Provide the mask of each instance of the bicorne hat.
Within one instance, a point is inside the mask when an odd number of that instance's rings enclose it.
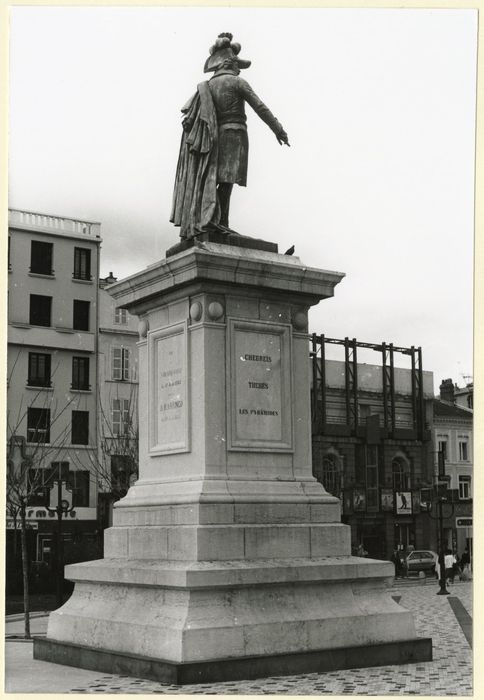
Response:
[[[218,37],[215,43],[210,49],[210,56],[206,61],[204,67],[204,72],[212,72],[218,70],[226,60],[235,60],[239,69],[246,69],[251,65],[251,61],[239,58],[238,55],[241,49],[241,45],[236,42],[232,42],[232,33],[221,33]]]

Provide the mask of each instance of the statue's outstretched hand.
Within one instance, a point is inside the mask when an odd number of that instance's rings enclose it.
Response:
[[[277,140],[280,145],[284,144],[288,146],[290,146],[287,133],[284,131],[282,131],[276,135]]]

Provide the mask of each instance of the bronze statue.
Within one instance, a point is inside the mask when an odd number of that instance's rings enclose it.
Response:
[[[282,126],[245,80],[239,76],[240,70],[248,68],[252,62],[239,58],[241,45],[232,41],[232,33],[221,33],[211,48],[209,57],[205,63],[204,72],[215,72],[211,79],[198,84],[196,93],[182,109],[183,116],[183,131],[175,182],[172,211],[170,221],[181,228],[180,235],[182,239],[191,238],[207,231],[232,232],[229,226],[229,213],[230,199],[234,183],[246,187],[248,158],[248,140],[245,109],[246,101],[275,134],[279,143],[289,146],[288,137]]]

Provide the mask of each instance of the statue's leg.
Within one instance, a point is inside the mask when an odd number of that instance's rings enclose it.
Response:
[[[222,182],[218,184],[217,190],[220,207],[220,224],[228,228],[229,226],[229,213],[230,199],[233,187],[233,183],[228,183]]]

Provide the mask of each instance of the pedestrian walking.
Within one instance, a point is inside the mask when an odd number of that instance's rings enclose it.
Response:
[[[448,582],[454,584],[455,572],[454,566],[456,562],[456,558],[450,549],[447,549],[445,553],[444,559],[445,571],[445,577]]]
[[[391,560],[394,564],[395,568],[395,577],[399,577],[401,573],[402,565],[397,548],[395,548],[392,555]]]
[[[470,556],[468,548],[466,548],[461,556],[460,560],[461,570],[461,580],[466,581],[470,580],[471,576],[470,567]]]
[[[454,577],[458,577],[459,581],[461,577],[461,565],[460,560],[458,555],[454,550],[454,558],[455,560],[453,565]]]

